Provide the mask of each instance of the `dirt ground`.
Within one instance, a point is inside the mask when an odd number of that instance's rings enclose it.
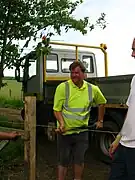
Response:
[[[56,180],[57,157],[56,152],[56,142],[50,142],[46,141],[43,137],[37,139],[37,173],[36,171],[37,176],[36,180]],[[102,163],[94,158],[93,151],[92,152],[90,147],[86,155],[85,162],[85,168],[84,173],[83,180],[107,180],[109,171],[110,170],[109,166]],[[0,180],[26,180],[26,179],[24,175],[24,166],[23,162],[21,162],[17,164],[12,164],[7,168],[0,172]],[[11,119],[16,117],[17,119],[21,119],[20,115],[18,110],[14,110],[11,112],[12,109],[4,109],[0,108],[0,113],[1,115],[2,111]],[[72,170],[70,166],[69,168],[67,178],[67,180],[71,180],[73,179]]]

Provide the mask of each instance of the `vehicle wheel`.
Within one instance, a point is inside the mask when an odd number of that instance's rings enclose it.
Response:
[[[112,160],[111,159],[109,155],[109,148],[111,144],[114,140],[117,134],[102,133],[98,133],[96,136],[96,147],[98,159],[99,159],[104,162],[107,163],[109,163],[110,164]],[[105,123],[104,121],[104,126],[102,130],[107,131],[115,132],[119,132],[119,128],[117,124],[114,122],[110,121],[106,121]]]

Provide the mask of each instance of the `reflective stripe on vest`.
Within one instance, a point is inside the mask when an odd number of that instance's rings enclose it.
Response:
[[[88,112],[85,116],[73,115],[62,112],[64,113],[62,113],[65,118],[72,119],[83,120],[87,119],[88,115],[89,117],[89,112],[91,108],[90,103],[89,104],[89,106],[85,108],[71,108],[68,106],[68,102],[70,94],[69,86],[68,82],[65,82],[65,94],[66,98],[65,101],[65,105],[63,105],[64,109],[70,112],[76,113],[77,112],[83,113],[84,112]],[[88,87],[88,90],[89,102],[93,102],[92,101],[92,89],[91,85],[87,83]]]
[[[87,115],[81,116],[77,115],[73,115],[62,112],[63,117],[70,119],[79,120],[84,120],[88,118],[89,117],[89,113],[85,114]]]

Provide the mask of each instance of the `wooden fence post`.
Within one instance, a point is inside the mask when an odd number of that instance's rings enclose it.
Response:
[[[26,96],[25,99],[25,115],[24,128],[25,138],[24,153],[24,157],[25,165],[24,163],[25,168],[24,170],[25,176],[25,180],[36,180],[36,97],[32,96]]]

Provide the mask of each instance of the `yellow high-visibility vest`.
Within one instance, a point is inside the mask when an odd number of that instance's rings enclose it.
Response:
[[[69,129],[72,128],[76,127],[87,126],[89,121],[90,115],[90,111],[93,104],[93,103],[98,104],[98,103],[101,104],[106,103],[106,100],[101,92],[98,87],[87,82],[85,80],[81,88],[79,88],[71,81],[73,80],[68,80],[68,81],[61,83],[57,88],[55,93],[54,102],[54,108],[53,106],[54,111],[61,111],[64,119],[65,124],[65,128]],[[77,129],[79,130],[68,131],[64,134],[80,133],[78,132],[85,131],[83,130]],[[59,123],[56,124],[59,126]]]

